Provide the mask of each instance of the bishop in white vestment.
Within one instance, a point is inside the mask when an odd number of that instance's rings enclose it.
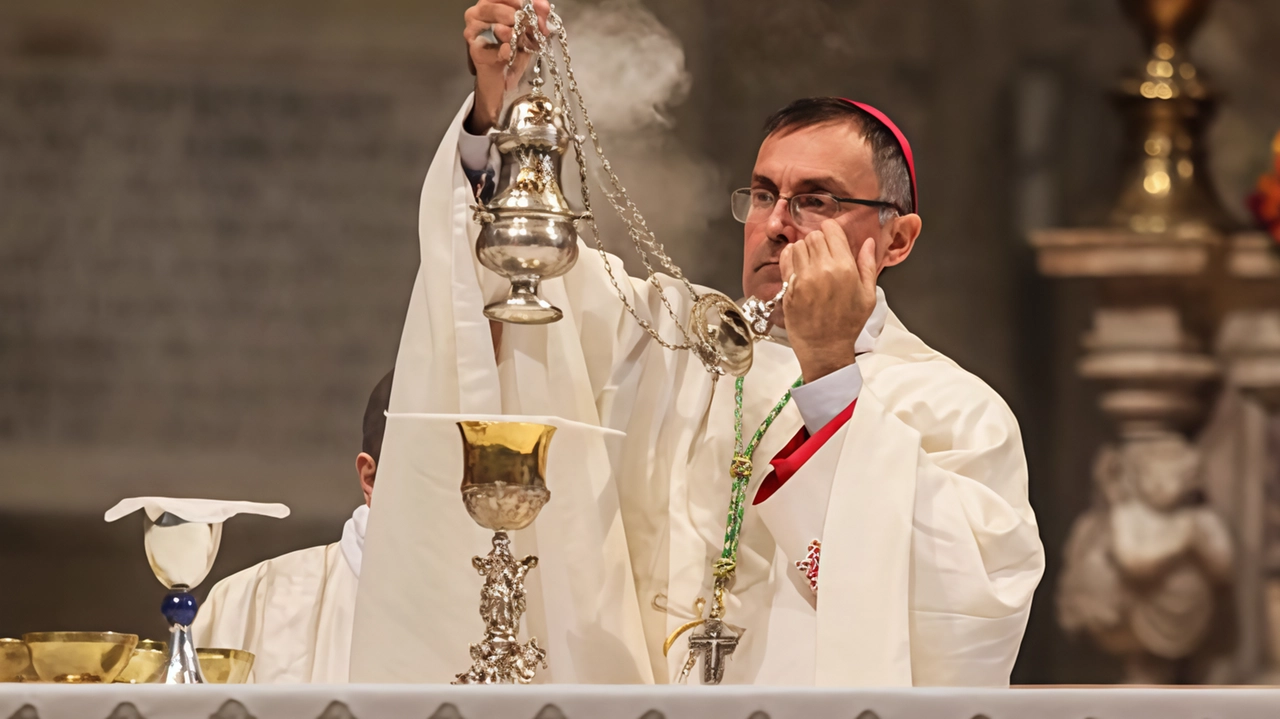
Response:
[[[356,464],[365,501],[345,524],[340,542],[295,551],[253,566],[217,582],[200,608],[192,630],[198,647],[243,649],[256,655],[250,683],[344,683],[348,681],[353,617],[361,568],[364,537],[376,474],[393,374],[389,372],[371,393],[364,417],[364,439]]]
[[[734,215],[744,223],[744,293],[767,299],[790,278],[777,342],[758,343],[753,367],[742,382],[742,428],[748,437],[780,403],[782,407],[756,449],[725,622],[743,632],[723,682],[826,686],[1007,685],[1043,566],[1043,552],[1027,493],[1026,466],[1017,421],[995,391],[907,331],[874,284],[880,270],[906,260],[920,231],[913,156],[903,134],[877,109],[844,100],[820,98],[796,102],[770,119],[750,186],[734,194]],[[584,245],[572,271],[542,284],[543,297],[565,312],[562,320],[545,326],[490,325],[481,309],[506,294],[506,282],[477,264],[472,213],[487,153],[474,145],[498,115],[508,46],[488,46],[483,31],[509,38],[516,0],[481,0],[468,13],[467,37],[477,72],[477,94],[463,106],[442,142],[423,186],[419,219],[421,262],[402,334],[379,480],[380,501],[372,514],[355,621],[352,681],[448,682],[469,666],[468,645],[483,636],[477,609],[480,583],[469,558],[487,552],[490,534],[473,523],[460,502],[461,447],[456,420],[502,418],[555,424],[547,471],[551,500],[531,527],[513,533],[513,552],[538,554],[541,563],[529,576],[525,631],[548,650],[550,666],[538,680],[561,683],[667,683],[679,678],[690,646],[684,633],[664,656],[664,640],[697,615],[696,601],[712,601],[713,567],[724,547],[735,444],[735,383],[714,378],[691,353],[665,350],[637,325],[618,297],[619,291],[663,337],[676,341],[692,301],[683,283],[659,275],[672,314],[651,282],[626,278],[621,262]],[[622,289],[610,285],[608,262]]]

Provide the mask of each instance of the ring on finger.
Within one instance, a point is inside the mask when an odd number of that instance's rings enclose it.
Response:
[[[483,41],[486,45],[493,46],[497,46],[502,44],[498,39],[495,32],[495,25],[491,25],[487,28],[478,34],[477,38]]]

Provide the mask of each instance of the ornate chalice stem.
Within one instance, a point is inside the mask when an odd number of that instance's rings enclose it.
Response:
[[[485,579],[481,593],[480,612],[486,627],[484,641],[469,646],[474,665],[469,670],[456,676],[454,684],[526,684],[532,681],[538,666],[547,667],[546,652],[538,646],[536,637],[523,644],[518,641],[520,619],[525,610],[524,576],[537,565],[537,557],[529,556],[517,561],[510,552],[510,540],[505,531],[494,533],[492,551],[485,557],[474,556],[472,564]]]

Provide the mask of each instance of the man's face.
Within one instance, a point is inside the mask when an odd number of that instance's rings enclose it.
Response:
[[[871,148],[852,122],[831,122],[770,135],[762,142],[755,165],[751,185],[753,189],[764,189],[786,198],[805,193],[823,193],[839,197],[873,200],[879,199],[879,183],[874,170]],[[785,201],[779,201],[767,215],[749,217],[744,229],[743,287],[745,296],[770,299],[778,293],[785,278],[780,275],[779,258],[783,248],[820,227],[796,226]],[[854,255],[867,237],[875,238],[877,269],[883,267],[892,238],[893,221],[880,226],[878,208],[844,203],[836,220],[846,233]]]

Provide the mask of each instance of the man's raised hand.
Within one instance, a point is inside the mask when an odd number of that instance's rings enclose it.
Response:
[[[782,304],[787,335],[799,361],[805,381],[810,382],[853,363],[856,355],[855,342],[875,307],[877,270],[874,239],[868,238],[860,243],[856,258],[842,229],[834,220],[827,220],[815,231],[783,249],[780,259],[781,276],[790,283]]]
[[[467,130],[474,134],[484,134],[495,124],[502,109],[502,99],[509,79],[513,83],[524,74],[532,57],[531,53],[521,53],[516,58],[510,78],[506,74],[512,51],[510,43],[515,24],[516,12],[524,6],[524,0],[477,0],[476,4],[465,12],[464,37],[476,78],[474,106],[466,124]],[[545,36],[549,34],[547,23],[550,7],[549,0],[532,0],[538,18],[538,29]],[[481,35],[490,29],[500,44],[494,45]],[[537,44],[530,38],[521,42],[522,47],[533,48]]]

